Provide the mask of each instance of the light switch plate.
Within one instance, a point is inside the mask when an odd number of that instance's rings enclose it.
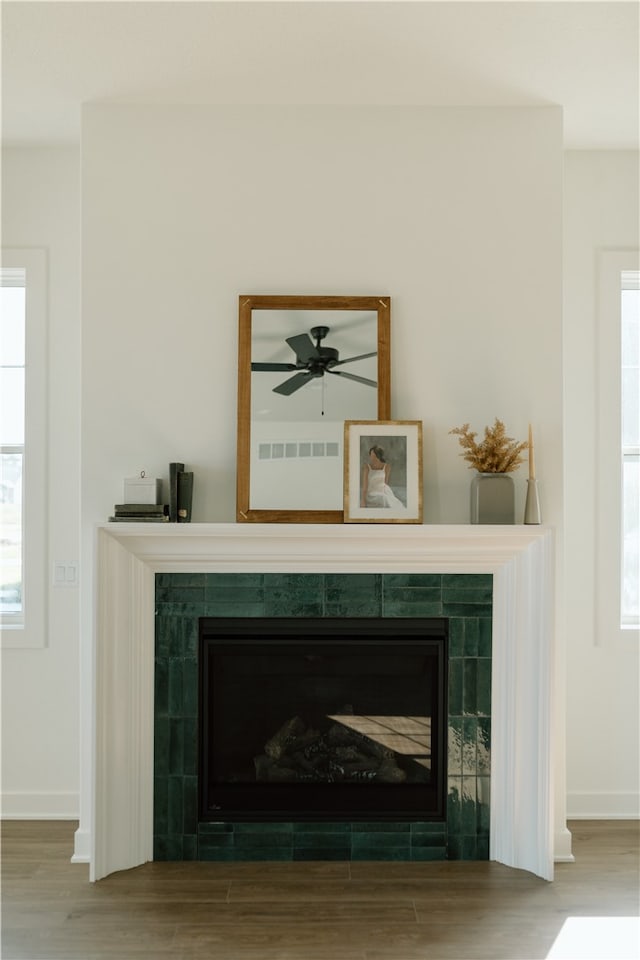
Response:
[[[78,561],[54,561],[53,568],[53,587],[76,587],[78,584]]]

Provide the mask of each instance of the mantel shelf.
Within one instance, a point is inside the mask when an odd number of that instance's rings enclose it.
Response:
[[[413,561],[423,564],[437,564],[440,572],[486,572],[508,561],[514,554],[551,535],[551,528],[542,526],[526,526],[359,524],[267,524],[207,523],[181,524],[105,523],[98,527],[141,559],[156,564],[156,572],[170,572],[171,564],[179,562],[182,569],[203,570],[214,571],[216,562],[234,561],[259,565],[267,563],[274,569],[293,561],[317,572],[327,569],[342,571],[355,562],[380,572],[390,571]]]

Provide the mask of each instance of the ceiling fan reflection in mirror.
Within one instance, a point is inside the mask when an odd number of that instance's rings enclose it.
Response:
[[[297,371],[294,375],[273,388],[273,392],[286,396],[291,395],[314,379],[322,377],[327,373],[342,377],[372,387],[377,387],[377,382],[345,371],[334,369],[338,366],[376,356],[375,351],[340,360],[338,349],[320,345],[330,332],[329,326],[313,326],[310,331],[311,337],[306,333],[287,338],[286,342],[294,352],[296,357],[296,363],[262,362],[251,362],[251,372],[264,372]],[[315,345],[310,337],[316,340]]]

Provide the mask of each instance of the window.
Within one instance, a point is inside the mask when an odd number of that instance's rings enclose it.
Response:
[[[600,255],[597,356],[598,385],[596,401],[598,422],[596,461],[597,522],[596,581],[597,633],[600,642],[606,642],[616,635],[628,634],[640,627],[639,541],[640,491],[640,271],[637,251],[603,251]]]
[[[0,526],[2,530],[0,570],[0,612],[4,624],[23,624],[23,568],[22,553],[23,531],[23,471],[25,424],[25,296],[26,272],[24,268],[4,268],[0,268]]]
[[[640,271],[621,271],[621,383],[622,433],[622,564],[621,619],[622,626],[637,626],[640,622],[640,434]]]
[[[0,527],[2,531],[0,547],[0,620],[3,646],[40,647],[46,644],[46,569],[47,565],[45,492],[46,488],[46,258],[43,250],[3,250],[0,265]]]

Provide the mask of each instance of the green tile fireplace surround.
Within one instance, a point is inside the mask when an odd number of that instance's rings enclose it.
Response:
[[[490,574],[414,574],[156,573],[154,820],[154,860],[400,860],[489,859],[492,578]],[[205,617],[447,617],[449,621],[447,821],[283,823],[198,822],[197,751],[198,669],[198,618]]]

